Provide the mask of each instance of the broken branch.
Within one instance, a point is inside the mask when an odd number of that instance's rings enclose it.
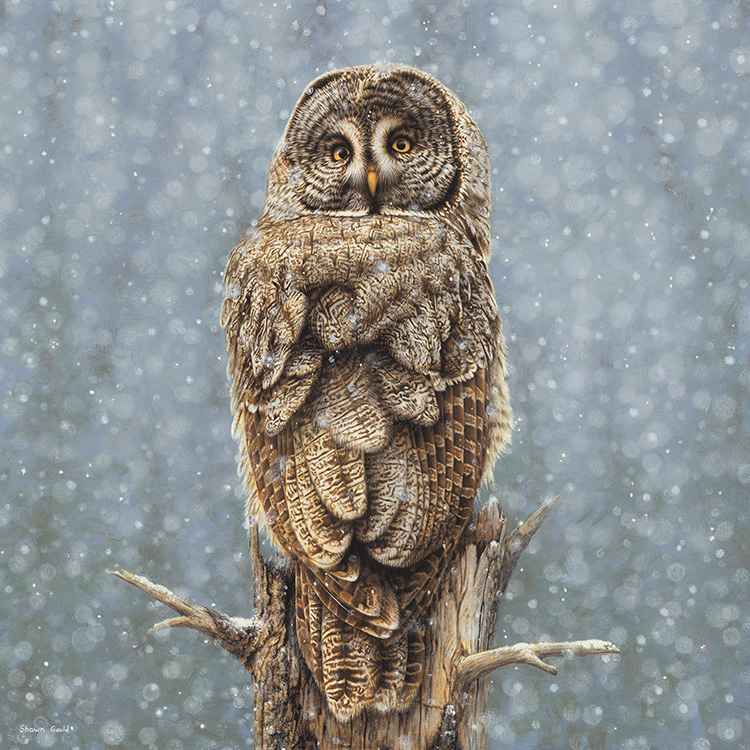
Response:
[[[231,617],[210,608],[195,604],[171,591],[163,585],[153,583],[148,578],[122,570],[107,570],[106,572],[138,588],[177,612],[180,616],[160,621],[150,628],[149,633],[176,627],[185,627],[193,629],[217,640],[224,649],[237,658],[248,668],[258,647],[262,630],[261,623],[255,618],[245,618]]]
[[[522,663],[537,667],[551,674],[557,674],[557,669],[542,659],[554,656],[569,658],[575,656],[620,654],[619,650],[613,643],[600,640],[581,640],[581,641],[533,644],[521,643],[480,652],[463,658],[459,664],[457,681],[464,686],[485,676],[499,667],[517,663]]]

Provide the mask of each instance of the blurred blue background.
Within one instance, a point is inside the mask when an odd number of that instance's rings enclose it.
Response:
[[[496,494],[513,525],[556,493],[562,500],[528,549],[500,609],[497,643],[594,637],[615,640],[623,655],[560,661],[556,678],[524,666],[495,672],[488,726],[491,748],[684,748],[708,750],[750,748],[748,494],[750,482],[750,302],[750,48],[747,3],[715,0],[515,0],[511,2],[336,1],[14,0],[0,6],[0,589],[0,734],[2,747],[238,748],[252,746],[252,693],[241,665],[191,632],[146,633],[168,611],[103,571],[118,564],[230,614],[250,615],[251,576],[230,425],[224,338],[218,323],[226,255],[259,216],[269,159],[298,96],[313,77],[332,68],[378,61],[408,62],[437,76],[462,98],[485,134],[493,158],[493,277],[508,337],[517,430],[481,500]]]

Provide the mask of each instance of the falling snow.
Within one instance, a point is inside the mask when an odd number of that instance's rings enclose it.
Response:
[[[226,254],[259,216],[269,159],[297,98],[312,77],[334,67],[380,61],[410,63],[436,75],[460,96],[480,124],[492,153],[494,186],[492,274],[507,332],[516,425],[513,444],[481,499],[496,495],[514,523],[555,494],[561,501],[525,554],[500,606],[497,642],[602,638],[618,643],[622,656],[559,661],[555,678],[521,667],[493,675],[489,747],[749,748],[747,495],[750,491],[750,213],[750,52],[744,3],[706,0],[464,2],[180,2],[160,0],[7,2],[0,23],[0,358],[2,457],[0,468],[0,579],[2,607],[0,732],[6,747],[234,748],[252,746],[253,696],[244,669],[188,632],[146,632],[166,611],[103,572],[118,564],[231,614],[251,616],[250,569],[230,425],[223,333],[218,325]]]

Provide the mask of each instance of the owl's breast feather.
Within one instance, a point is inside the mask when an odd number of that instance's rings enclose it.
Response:
[[[249,260],[268,277],[275,275],[280,263],[286,272],[304,292],[334,284],[354,285],[365,276],[385,276],[416,260],[450,255],[456,261],[471,242],[437,216],[409,217],[391,215],[339,216],[309,216],[265,226],[259,224],[257,236],[248,249]]]

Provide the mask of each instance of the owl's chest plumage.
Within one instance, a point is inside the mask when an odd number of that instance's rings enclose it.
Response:
[[[359,285],[363,277],[374,276],[386,279],[391,274],[416,263],[433,273],[450,264],[455,271],[463,262],[467,251],[476,252],[465,237],[439,217],[428,214],[412,216],[388,214],[359,215],[323,214],[306,216],[281,222],[261,223],[251,235],[251,242],[237,246],[267,279],[277,276],[281,264],[286,273],[293,275],[298,286],[307,290],[328,286],[333,283]]]

